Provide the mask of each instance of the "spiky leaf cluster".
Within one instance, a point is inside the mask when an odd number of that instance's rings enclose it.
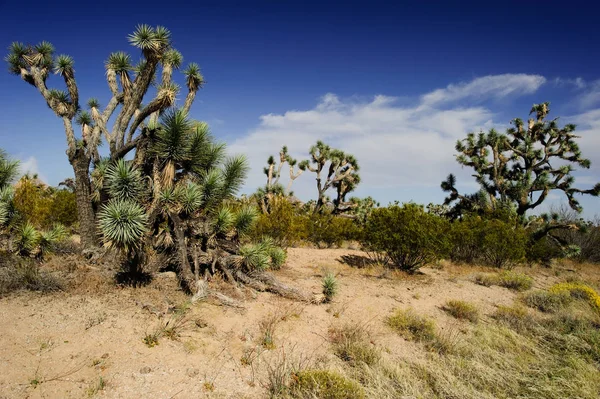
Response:
[[[105,244],[121,249],[126,250],[138,247],[141,243],[141,239],[146,231],[147,215],[145,209],[139,204],[131,200],[115,199],[102,206],[98,215],[99,225]]]

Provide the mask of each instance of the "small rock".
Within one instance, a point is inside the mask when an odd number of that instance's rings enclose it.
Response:
[[[188,368],[186,371],[187,376],[191,378],[199,375],[199,370],[195,368]]]
[[[168,272],[163,272],[158,274],[159,279],[160,278],[171,279],[176,279],[177,277],[176,273],[171,271],[166,271]]]
[[[147,374],[151,372],[152,370],[149,366],[145,366],[140,369],[140,373],[143,374]]]

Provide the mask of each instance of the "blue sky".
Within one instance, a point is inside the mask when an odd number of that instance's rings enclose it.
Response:
[[[284,143],[298,159],[306,156],[309,145],[319,138],[355,154],[362,166],[363,182],[356,195],[372,195],[384,203],[396,199],[401,201],[440,202],[444,196],[438,185],[450,171],[456,173],[465,192],[475,190],[468,170],[461,169],[453,159],[453,142],[470,131],[505,126],[514,117],[526,118],[532,103],[551,101],[553,116],[579,124],[584,155],[592,159],[592,169],[575,174],[583,188],[600,179],[600,78],[598,45],[600,30],[592,3],[517,2],[498,4],[434,2],[407,4],[376,2],[204,1],[194,5],[175,1],[157,3],[53,2],[0,2],[0,47],[5,48],[14,40],[32,44],[46,39],[54,44],[58,52],[73,55],[82,98],[97,97],[105,104],[109,94],[104,78],[104,61],[111,51],[123,50],[138,55],[125,38],[140,23],[167,26],[172,32],[175,47],[183,53],[185,62],[199,62],[207,82],[197,99],[191,116],[210,122],[214,135],[231,145],[231,151],[247,153],[253,168],[244,191],[250,192],[263,183],[262,166],[268,154],[277,152]],[[73,174],[64,154],[65,140],[61,121],[48,109],[38,92],[17,77],[0,72],[0,146],[53,185]],[[314,179],[306,173],[294,183],[296,193],[305,200],[314,196]],[[599,198],[582,199],[587,217],[600,213]],[[62,83],[56,78],[49,81],[50,86]],[[551,197],[558,204],[560,195]]]

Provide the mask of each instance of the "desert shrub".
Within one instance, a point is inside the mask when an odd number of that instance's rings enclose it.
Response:
[[[533,279],[525,274],[508,271],[504,271],[498,274],[498,280],[497,285],[518,291],[523,291],[527,290],[531,288],[533,284]]]
[[[394,330],[405,338],[410,340],[423,341],[433,341],[435,338],[435,325],[433,321],[421,316],[417,314],[411,309],[399,309],[386,319],[386,323]]]
[[[330,302],[336,294],[338,289],[338,283],[336,278],[334,274],[328,271],[323,278],[322,285],[322,292],[324,296],[324,302]]]
[[[500,305],[493,314],[492,317],[498,321],[511,327],[519,331],[523,331],[532,328],[533,324],[533,321],[526,309],[521,306],[516,305],[510,306],[504,306]]]
[[[524,291],[530,289],[533,284],[533,279],[525,274],[508,271],[503,271],[500,273],[479,273],[474,276],[474,282],[477,284],[489,287],[489,286],[496,285],[511,289],[518,291]]]
[[[59,278],[41,269],[38,262],[29,258],[22,258],[10,255],[0,255],[2,262],[0,266],[0,297],[14,291],[24,290],[46,292],[61,290],[64,284]]]
[[[544,237],[538,240],[530,242],[527,248],[526,255],[526,259],[531,263],[537,262],[538,263],[545,266],[549,266],[552,259],[560,258],[563,254],[559,247],[547,237]]]
[[[498,283],[498,279],[496,274],[488,273],[477,273],[473,278],[475,283],[484,286],[489,287]]]
[[[523,300],[526,305],[532,308],[535,308],[543,312],[556,312],[564,307],[571,300],[570,293],[565,291],[553,292],[537,290],[528,293],[523,296]]]
[[[525,249],[528,243],[528,236],[524,228],[517,224],[513,219],[506,217],[492,219],[474,215],[467,215],[463,219],[454,221],[451,225],[450,232],[450,239],[452,243],[450,258],[454,261],[472,263],[479,261],[498,268],[507,267],[524,259],[525,255]]]
[[[448,253],[450,244],[446,234],[448,229],[447,221],[440,217],[426,212],[422,206],[411,203],[402,206],[396,205],[375,209],[369,218],[364,229],[362,244],[369,250],[386,253],[392,264],[400,269],[413,272],[426,264],[442,258]]]
[[[479,311],[474,305],[464,301],[456,300],[451,300],[446,302],[442,309],[454,317],[458,319],[465,319],[475,323],[479,320]]]
[[[306,224],[306,217],[290,201],[285,198],[275,198],[270,204],[270,213],[264,213],[259,216],[250,235],[253,240],[257,240],[265,236],[273,238],[278,245],[285,248],[295,244],[297,242],[307,238]]]
[[[335,247],[340,247],[344,242],[357,239],[360,233],[360,229],[354,221],[348,218],[333,215],[325,212],[312,215],[307,218],[307,239],[319,248],[324,247],[328,248]]]
[[[296,398],[309,399],[317,398],[324,399],[364,399],[365,395],[363,387],[356,382],[347,378],[336,372],[328,370],[303,370],[293,374],[291,388],[292,396]]]
[[[525,230],[520,226],[516,226],[512,223],[496,219],[482,221],[482,228],[480,245],[482,257],[486,263],[499,268],[506,267],[523,259],[525,255],[525,250],[528,240]]]
[[[557,293],[566,292],[570,294],[573,298],[586,300],[596,311],[600,312],[600,297],[596,291],[591,287],[585,284],[579,283],[560,283],[551,287],[549,291],[553,293]]]
[[[450,254],[450,259],[455,262],[473,263],[480,257],[480,244],[478,238],[479,219],[472,216],[467,216],[462,219],[454,221],[451,225],[450,232],[450,239],[452,244]]]
[[[70,227],[76,223],[77,219],[76,194],[66,189],[57,189],[47,186],[38,179],[26,175],[15,185],[14,198],[14,207],[23,222],[27,222],[38,228],[49,228],[53,225],[59,223],[65,226]]]
[[[354,365],[363,363],[370,366],[376,364],[380,357],[380,353],[377,349],[369,340],[369,334],[363,325],[356,324],[347,324],[340,327],[329,329],[330,340],[335,354],[341,359]]]

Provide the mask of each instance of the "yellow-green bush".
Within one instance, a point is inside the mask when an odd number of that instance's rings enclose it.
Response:
[[[579,283],[570,283],[560,283],[555,285],[550,288],[550,292],[554,293],[567,292],[574,298],[583,299],[587,301],[596,311],[600,312],[600,297],[596,291],[591,287],[585,284]]]
[[[341,246],[345,241],[354,240],[359,236],[360,229],[356,223],[351,219],[330,214],[331,213],[319,213],[311,215],[306,218],[307,239],[316,246],[330,248],[336,246]]]
[[[423,341],[431,341],[435,339],[435,325],[433,321],[417,314],[411,309],[399,309],[386,319],[386,323],[394,330],[405,338],[410,340]]]
[[[355,381],[349,379],[336,372],[328,370],[304,370],[294,373],[292,377],[291,391],[294,398],[311,399],[315,398],[324,399],[361,399],[365,398],[365,393],[363,387]]]
[[[456,300],[451,300],[446,302],[442,309],[452,316],[458,319],[463,319],[468,320],[474,323],[478,322],[479,316],[479,312],[477,308],[472,304],[464,301]]]
[[[302,215],[301,210],[297,209],[287,198],[277,197],[270,202],[270,209],[271,213],[268,214],[264,213],[259,216],[250,235],[253,241],[257,241],[266,236],[270,237],[280,246],[284,248],[290,246],[299,241],[306,239],[307,235],[306,222],[306,216]]]
[[[37,179],[24,176],[15,186],[14,200],[13,201],[15,209],[24,222],[28,222],[37,227],[45,229],[50,227],[57,223],[69,227],[73,226],[77,221],[77,214],[76,197],[74,193],[66,189],[57,189],[47,186]]]

